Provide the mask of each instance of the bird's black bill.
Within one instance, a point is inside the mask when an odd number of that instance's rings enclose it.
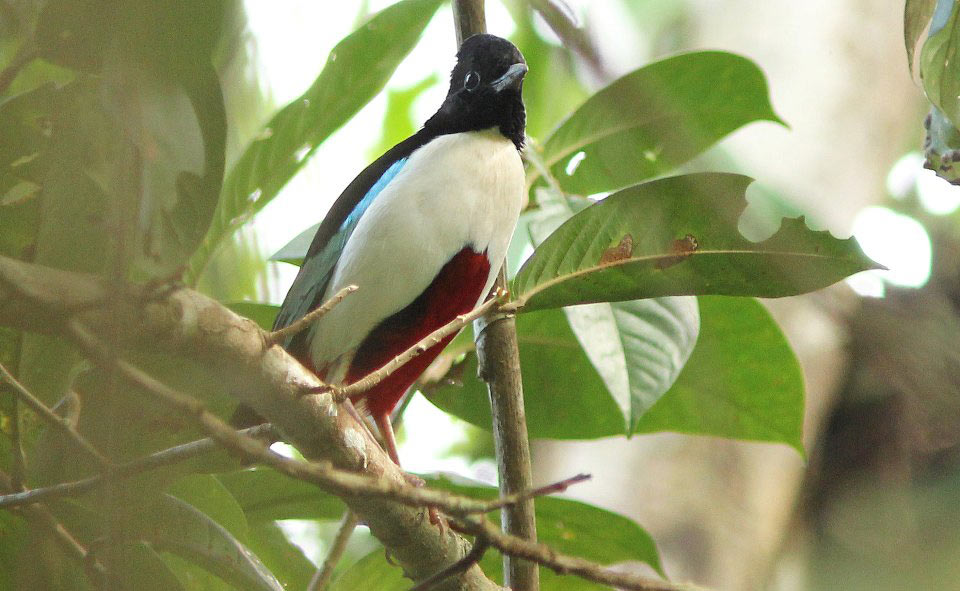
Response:
[[[514,86],[521,80],[528,70],[527,64],[517,63],[510,66],[506,72],[502,76],[491,83],[491,87],[497,92],[499,92],[506,88]]]

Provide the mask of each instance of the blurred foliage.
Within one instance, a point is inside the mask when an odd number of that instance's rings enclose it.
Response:
[[[531,434],[535,437],[582,439],[666,430],[784,443],[800,449],[804,389],[795,357],[768,313],[752,298],[659,296],[721,294],[780,296],[814,290],[871,264],[853,243],[810,231],[800,220],[787,220],[771,240],[750,243],[738,231],[747,179],[735,175],[693,174],[650,181],[679,168],[736,129],[755,121],[777,121],[761,69],[746,58],[720,52],[695,52],[658,61],[612,81],[587,32],[558,12],[547,20],[565,46],[545,40],[530,3],[513,0],[506,3],[516,26],[514,38],[532,68],[524,86],[529,118],[528,182],[535,199],[520,223],[510,255],[516,301],[525,304],[518,325]],[[255,303],[264,263],[246,222],[276,196],[325,140],[382,90],[441,4],[441,0],[402,0],[371,16],[338,43],[306,93],[270,114],[259,88],[240,0],[48,0],[0,5],[0,255],[113,280],[164,283],[180,277],[268,328],[277,307]],[[49,502],[50,511],[83,545],[98,544],[97,558],[125,589],[303,589],[314,568],[275,523],[289,518],[323,521],[328,529],[343,513],[343,502],[309,485],[263,469],[243,470],[221,453],[123,481],[79,498]],[[51,337],[0,329],[0,361],[114,461],[133,459],[200,435],[184,417],[146,404],[135,388],[86,365],[69,344]],[[558,549],[605,563],[639,561],[660,569],[656,548],[648,533],[625,517],[580,502],[549,497],[538,502],[540,537]],[[0,589],[92,589],[83,566],[18,513],[0,511]],[[0,467],[9,471],[14,420],[21,426],[30,486],[81,478],[98,470],[69,441],[14,405],[2,389]],[[469,334],[460,336],[429,371],[422,389],[442,409],[489,430],[489,413]],[[194,361],[147,353],[131,360],[226,417],[235,403]],[[371,149],[378,153],[416,129],[411,105],[436,78],[428,77],[407,88],[389,90],[382,135]],[[659,48],[678,46],[668,31],[684,25],[680,2],[631,3],[628,13]],[[337,588],[371,588],[371,576],[386,586],[394,575],[379,551],[341,567]],[[598,588],[577,579],[544,573],[545,587],[566,590]],[[297,264],[313,231],[274,257]],[[946,43],[927,51],[927,72],[950,59]],[[489,499],[494,489],[433,481],[439,485]],[[497,574],[500,558],[490,551],[482,564]],[[582,196],[619,190],[597,204]],[[911,32],[927,16],[924,7],[913,18]],[[941,93],[948,116],[955,106]]]
[[[919,61],[919,72],[923,88],[931,105],[930,112],[924,121],[926,132],[925,148],[926,167],[935,171],[937,175],[955,184],[960,184],[960,168],[954,165],[960,161],[960,132],[956,129],[960,119],[960,53],[960,4],[952,0],[907,0],[905,4],[904,21],[904,32],[909,68],[913,71],[916,48],[920,46]],[[921,36],[926,28],[927,32],[926,39]]]

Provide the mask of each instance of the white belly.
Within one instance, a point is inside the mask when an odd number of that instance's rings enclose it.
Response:
[[[415,151],[397,175],[374,200],[346,244],[326,293],[327,297],[347,285],[356,284],[360,289],[318,321],[311,330],[311,354],[316,368],[321,369],[345,353],[352,352],[381,321],[403,309],[424,291],[447,261],[466,246],[488,254],[492,269],[483,293],[490,289],[503,260],[524,200],[524,172],[520,157],[513,143],[495,130],[443,135]]]

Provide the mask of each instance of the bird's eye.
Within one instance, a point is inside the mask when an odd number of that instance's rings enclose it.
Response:
[[[464,89],[468,91],[473,91],[479,86],[480,82],[480,75],[475,71],[470,71],[466,76],[464,82]]]

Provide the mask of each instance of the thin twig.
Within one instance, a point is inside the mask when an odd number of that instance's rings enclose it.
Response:
[[[479,538],[468,553],[456,562],[416,584],[408,591],[425,591],[431,588],[447,579],[467,570],[472,565],[479,562],[490,545],[486,539]]]
[[[93,556],[49,510],[42,506],[22,507],[22,515],[31,521],[38,524],[51,533],[56,541],[65,552],[79,561],[88,577],[97,588],[102,581],[106,571],[101,563],[96,560]],[[9,476],[0,470],[0,490],[11,490],[13,484]]]
[[[569,486],[589,480],[592,475],[582,473],[574,476],[551,484],[521,492],[504,496],[497,500],[490,503],[490,510],[494,510],[536,498],[566,491]]]
[[[446,337],[456,333],[469,323],[485,314],[503,301],[507,292],[500,292],[470,312],[459,316],[445,325],[432,332],[382,367],[350,385],[341,387],[329,385],[320,388],[319,391],[331,391],[338,402],[351,398],[368,391],[388,377],[405,364],[437,344]]]
[[[348,509],[344,514],[336,535],[322,566],[314,575],[307,587],[307,591],[325,591],[330,583],[335,569],[342,557],[352,534],[359,522],[358,518],[354,512]]]
[[[58,429],[68,436],[99,464],[100,469],[108,470],[113,463],[76,430],[69,420],[58,415],[45,405],[37,398],[11,374],[7,368],[0,364],[0,381],[8,383],[20,399],[24,401],[34,412],[50,425]]]
[[[477,536],[478,541],[484,540],[505,555],[526,560],[544,566],[562,575],[575,575],[590,581],[632,591],[695,591],[695,587],[663,581],[655,578],[618,571],[585,559],[560,553],[549,546],[504,533],[483,517],[469,516],[457,521],[457,526],[461,529]]]
[[[306,314],[306,315],[287,326],[267,334],[266,339],[269,344],[279,344],[288,338],[294,336],[307,328],[315,321],[330,311],[349,295],[357,291],[358,287],[355,285],[348,285],[339,291],[320,306]]]
[[[10,433],[11,445],[11,473],[10,477],[12,490],[23,491],[26,474],[26,457],[23,449],[20,419],[20,408],[16,396],[10,396],[9,416],[11,417]]]
[[[530,0],[530,3],[535,10],[540,13],[549,26],[563,42],[567,46],[582,57],[596,77],[604,84],[610,80],[611,76],[602,59],[597,48],[585,30],[574,21],[568,7],[558,0]]]
[[[221,448],[219,444],[211,438],[205,438],[169,448],[135,460],[115,465],[109,474],[101,474],[78,480],[23,491],[0,496],[0,508],[9,508],[59,498],[71,498],[85,494],[106,484],[108,479],[121,480],[198,457]],[[273,432],[271,424],[263,424],[239,431],[244,435],[255,438]]]

